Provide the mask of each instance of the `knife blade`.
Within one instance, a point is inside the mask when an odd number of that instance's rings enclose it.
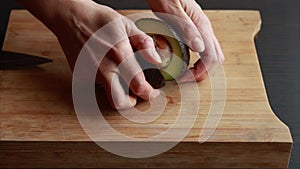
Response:
[[[53,61],[50,59],[45,58],[37,56],[30,55],[19,53],[2,51],[0,53],[0,70],[17,69],[23,68],[36,66],[38,65],[48,63]]]

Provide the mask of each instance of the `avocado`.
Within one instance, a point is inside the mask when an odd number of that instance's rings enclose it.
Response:
[[[190,56],[189,49],[184,43],[181,39],[179,35],[171,26],[164,22],[160,20],[152,18],[142,18],[135,22],[136,26],[142,31],[152,37],[155,44],[156,49],[162,60],[161,64],[156,65],[165,80],[172,80],[176,78],[183,72],[186,70],[189,64]],[[174,58],[178,57],[179,59]]]
[[[165,82],[164,78],[160,72],[161,71],[156,68],[151,68],[143,70],[143,72],[145,76],[147,82],[149,82],[149,83],[154,89],[158,89],[164,86],[165,86]]]

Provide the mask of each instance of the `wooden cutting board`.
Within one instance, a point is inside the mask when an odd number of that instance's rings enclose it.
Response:
[[[204,125],[207,118],[209,109],[213,100],[212,96],[211,81],[208,79],[197,84],[202,100],[191,100],[191,103],[200,102],[200,108],[196,121],[188,135],[177,145],[165,153],[149,158],[137,159],[121,157],[110,153],[96,145],[83,130],[77,118],[72,101],[72,77],[63,53],[54,35],[29,13],[23,10],[18,10],[11,13],[3,50],[38,55],[53,59],[53,63],[47,64],[34,68],[22,70],[0,70],[0,168],[7,167],[11,168],[22,167],[30,168],[35,167],[48,167],[88,168],[92,167],[103,168],[118,168],[122,167],[139,168],[267,168],[286,168],[288,164],[292,145],[292,139],[288,127],[277,118],[269,105],[255,48],[254,38],[260,29],[261,23],[259,11],[205,11],[211,20],[216,34],[220,42],[226,58],[224,68],[227,85],[225,107],[218,126],[206,142],[199,144],[199,133],[212,130]],[[124,118],[109,107],[105,98],[104,91],[100,89],[96,91],[102,112],[109,124],[121,133],[133,137],[139,138],[150,137],[168,129],[174,122],[180,108],[180,95],[175,84],[171,82],[162,90],[166,93],[168,100],[165,113],[155,121],[142,125],[134,123]],[[144,102],[137,105],[138,109],[147,109],[148,103]],[[142,11],[119,11],[125,15]],[[189,121],[181,124],[179,129],[183,129],[188,126]],[[165,138],[165,142],[175,142],[172,136]],[[210,118],[216,118],[221,116],[212,113]],[[196,56],[192,54],[192,61],[197,60]],[[192,111],[193,106],[185,111]]]

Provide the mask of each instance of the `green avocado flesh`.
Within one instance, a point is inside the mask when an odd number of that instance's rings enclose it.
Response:
[[[167,24],[161,20],[150,18],[142,18],[135,22],[136,26],[141,30],[147,34],[152,37],[155,44],[156,49],[162,60],[162,64],[156,65],[165,80],[172,80],[178,77],[180,74],[186,70],[189,63],[190,56],[188,47],[180,39],[179,34]],[[179,58],[180,59],[176,59],[176,57]]]

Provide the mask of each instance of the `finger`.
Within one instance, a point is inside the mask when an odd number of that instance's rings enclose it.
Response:
[[[140,54],[145,60],[152,64],[158,64],[162,63],[161,57],[160,57],[155,48],[153,39],[149,36],[144,33],[140,32],[137,32],[140,34],[135,34],[134,36],[130,36],[130,41],[132,45]]]
[[[150,100],[151,98],[155,98],[160,95],[160,91],[156,89],[153,89],[152,87],[145,79],[143,72],[140,72],[134,77],[130,84],[130,88],[132,92],[145,100]]]
[[[142,70],[135,58],[134,56],[126,58],[118,67],[118,69],[120,73],[120,75],[124,80],[129,87],[132,92],[136,95],[140,97],[145,100],[150,100],[151,97],[156,97],[159,95],[159,91],[152,88],[152,87],[146,80]]]
[[[194,65],[195,66],[184,73],[178,78],[178,82],[186,82],[197,81],[201,81],[207,78],[209,74],[208,72],[212,72],[221,62],[218,60],[213,59],[216,58],[220,58],[222,61],[222,57],[224,58],[223,52],[222,51],[218,43],[215,38],[211,39],[209,38],[206,40],[208,44],[210,44],[202,54],[202,55],[201,59],[197,61]],[[216,36],[211,36],[214,37]]]
[[[103,75],[106,83],[105,82],[105,87],[107,95],[111,104],[113,108],[118,109],[128,109],[136,105],[136,98],[135,98],[132,96],[126,94],[119,80],[117,73],[111,72]]]
[[[127,19],[128,20],[125,20],[126,27],[126,31],[128,35],[131,45],[137,50],[144,59],[150,63],[155,64],[163,63],[162,62],[161,57],[160,57],[155,48],[154,42],[152,38],[137,28],[136,26],[131,20]]]
[[[212,37],[215,35],[207,35],[203,36],[203,39],[206,44],[206,48],[204,52],[200,53],[201,57],[194,65],[195,66],[184,73],[178,78],[178,82],[186,82],[197,81],[201,81],[207,78],[208,76],[208,71],[212,71],[218,64],[219,63],[218,58],[217,60],[219,54],[216,52],[219,52],[215,44],[216,43],[214,39]]]
[[[215,35],[214,38],[214,43],[216,50],[217,55],[219,60],[219,63],[223,63],[225,59],[225,57],[222,50],[220,45]]]
[[[186,6],[186,9],[187,15],[191,16],[192,21],[193,21],[201,35],[202,35],[204,43],[206,48],[204,52],[203,53],[206,58],[206,65],[208,69],[208,65],[214,65],[218,63],[222,63],[224,59],[225,58],[219,43],[214,33],[211,23],[209,19],[203,11],[200,6],[200,5],[193,1],[193,5]]]
[[[205,64],[200,60],[198,60],[194,65],[194,67],[186,71],[180,76],[178,78],[176,81],[180,83],[186,82],[201,81],[207,78],[208,74],[206,70]]]
[[[205,45],[204,43],[201,35],[197,28],[191,19],[182,8],[181,6],[176,6],[178,7],[169,7],[165,9],[162,10],[164,11],[155,11],[158,12],[165,12],[169,14],[161,13],[155,13],[158,17],[162,19],[169,24],[181,35],[181,37],[187,46],[188,45],[193,51],[198,52],[203,52],[205,49]],[[175,5],[180,5],[180,3],[179,3]]]
[[[217,43],[216,42],[212,36],[209,31],[208,35],[204,33],[203,39],[206,45],[206,48],[204,52],[200,53],[201,57],[194,65],[194,67],[190,69],[186,72],[181,75],[178,79],[178,82],[186,82],[197,81],[201,81],[207,78],[208,76],[208,72],[206,71],[211,71],[217,66],[219,62],[218,58],[220,57],[218,56],[224,54],[220,51],[219,47],[215,45]]]
[[[224,59],[224,56],[220,46],[216,38],[211,24],[208,18],[204,13],[202,10],[198,13],[193,15],[192,19],[195,20],[194,22],[202,36],[206,47],[205,51],[201,53],[201,62],[206,66],[203,67],[201,63],[197,61],[194,65],[194,73],[197,77],[198,82],[204,79],[202,78],[207,76],[203,74],[204,69],[203,71],[204,67],[205,67],[206,71],[211,71],[217,67]],[[196,73],[200,73],[200,75],[196,75]],[[199,9],[201,9],[200,6],[199,7],[198,5]]]
[[[147,82],[145,78],[141,68],[136,60],[132,49],[128,39],[121,42],[114,46],[110,53],[115,60],[116,61],[118,66],[118,70],[117,70],[119,74],[134,94],[140,97],[145,100],[149,100],[151,96],[152,97],[155,97],[159,95],[156,90],[153,89],[151,85]]]

